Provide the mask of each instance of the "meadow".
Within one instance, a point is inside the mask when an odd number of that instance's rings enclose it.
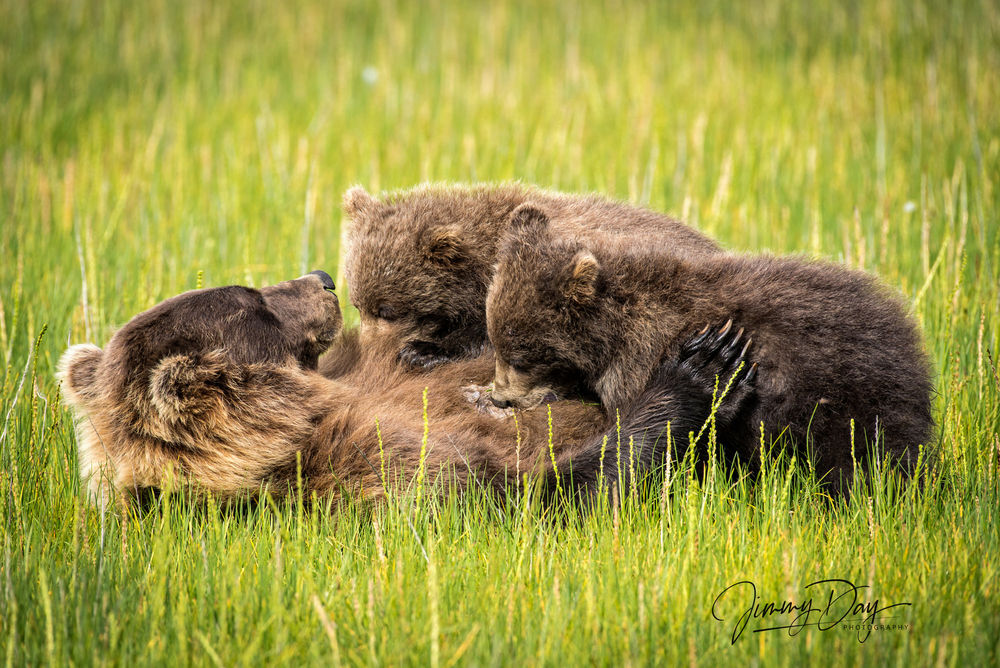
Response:
[[[0,660],[5,664],[386,665],[992,665],[1000,661],[1000,327],[1000,6],[991,1],[751,2],[356,2],[0,1],[0,544]],[[503,510],[478,494],[419,506],[406,493],[375,509],[357,503],[333,513],[323,500],[264,501],[235,511],[168,495],[153,512],[91,506],[78,479],[75,437],[53,373],[69,343],[104,343],[130,316],[183,289],[237,283],[261,287],[320,267],[336,275],[343,304],[341,193],[357,182],[372,191],[433,182],[516,179],[568,191],[596,191],[678,215],[738,252],[802,253],[875,272],[906,297],[924,333],[935,371],[937,438],[924,486],[907,485],[883,471],[877,485],[836,503],[825,497],[803,462],[775,455],[755,486],[716,466],[701,480],[677,470],[650,492],[598,513],[557,515],[525,493]],[[848,614],[852,629],[815,614],[795,628],[755,634],[756,627],[787,625],[794,614],[753,620],[734,642],[736,620],[752,599],[725,598],[722,623],[713,617],[713,601],[729,584],[752,581],[764,602],[803,601],[812,582],[832,578],[862,586],[858,600],[880,600],[876,623],[900,628],[865,629],[865,612]]]

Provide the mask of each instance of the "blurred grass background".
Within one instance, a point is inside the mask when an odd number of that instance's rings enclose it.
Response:
[[[1000,6],[989,1],[599,3],[71,2],[0,0],[0,346],[5,372],[0,400],[3,537],[0,589],[0,657],[9,665],[44,663],[279,663],[301,658],[324,663],[540,664],[755,663],[985,664],[997,662],[1000,619],[998,597],[998,358],[1000,110]],[[404,506],[336,515],[267,504],[242,516],[172,504],[150,516],[95,511],[80,494],[70,418],[59,406],[53,366],[68,342],[103,342],[136,312],[197,283],[261,285],[340,264],[341,192],[357,182],[371,189],[406,187],[425,180],[474,181],[512,178],[570,191],[599,191],[679,215],[736,250],[804,253],[875,271],[911,299],[936,366],[942,467],[926,491],[895,502],[879,494],[831,508],[795,475],[776,478],[756,491],[677,479],[673,493],[615,516],[555,524],[529,502],[498,518],[485,500],[472,499],[416,514],[416,538]],[[735,580],[754,579],[763,596],[783,600],[821,576],[868,582],[884,602],[912,601],[898,616],[911,630],[875,632],[863,645],[852,631],[807,629],[796,636],[748,633],[730,647],[730,629],[709,616],[713,596]]]

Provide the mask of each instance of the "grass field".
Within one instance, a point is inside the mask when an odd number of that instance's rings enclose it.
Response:
[[[0,532],[0,659],[6,664],[196,664],[549,664],[986,665],[1000,661],[1000,373],[1000,103],[1000,7],[994,2],[703,2],[684,7],[653,3],[283,2],[69,2],[0,0],[0,420]],[[822,256],[876,272],[907,296],[925,333],[936,374],[939,464],[924,487],[889,495],[887,486],[831,505],[810,484],[803,462],[776,461],[755,490],[715,472],[700,483],[680,474],[645,501],[581,519],[554,519],[525,497],[503,514],[476,496],[415,510],[406,497],[373,512],[360,506],[331,515],[323,504],[267,503],[235,513],[169,498],[157,512],[97,511],[87,503],[78,481],[74,436],[52,372],[67,343],[105,341],[136,312],[195,285],[268,284],[317,268],[340,268],[341,193],[356,182],[372,189],[406,187],[425,180],[470,181],[512,178],[570,191],[600,191],[682,216],[732,249]],[[750,599],[724,599],[725,623],[712,619],[713,600],[728,584],[752,580],[764,602],[802,601],[824,577],[868,585],[860,600],[912,604],[884,611],[876,621],[906,628],[866,632],[834,626],[754,633],[762,622],[787,623],[793,614],[752,621],[733,645],[733,624]]]

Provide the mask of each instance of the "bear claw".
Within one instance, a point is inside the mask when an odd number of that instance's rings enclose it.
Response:
[[[680,357],[682,366],[686,367],[708,387],[714,387],[716,377],[723,386],[732,380],[731,394],[734,389],[752,387],[757,377],[757,363],[747,366],[746,359],[753,342],[753,337],[745,337],[746,330],[742,327],[733,332],[733,320],[729,319],[721,328],[707,328],[700,331],[691,339],[682,345]]]
[[[708,337],[710,333],[710,325],[706,324],[704,328],[695,334],[695,336],[683,344],[681,348],[681,354],[682,358],[687,357],[694,353],[698,346],[700,346]]]
[[[734,329],[734,323],[731,318],[724,325],[704,328],[681,346],[677,368],[692,385],[691,392],[709,402],[716,401],[716,417],[720,424],[727,424],[741,411],[754,394],[759,371],[757,363],[748,363],[747,357],[752,348],[753,338],[748,336],[745,328]]]

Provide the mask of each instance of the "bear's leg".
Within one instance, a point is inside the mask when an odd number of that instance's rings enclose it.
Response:
[[[733,331],[731,322],[720,328],[706,328],[684,345],[679,356],[662,361],[642,394],[619,418],[622,443],[618,443],[618,424],[614,425],[568,464],[572,471],[568,485],[585,492],[596,488],[598,476],[602,471],[608,488],[615,483],[630,485],[629,472],[644,473],[666,461],[668,441],[673,445],[673,456],[682,458],[690,442],[690,435],[698,435],[714,410],[717,432],[725,431],[730,421],[756,400],[757,365],[749,363],[745,358],[751,343],[742,330]],[[618,480],[620,460],[624,480]],[[702,433],[700,442],[704,442],[706,435]],[[600,453],[604,449],[603,466]],[[605,436],[608,444],[603,446]]]

